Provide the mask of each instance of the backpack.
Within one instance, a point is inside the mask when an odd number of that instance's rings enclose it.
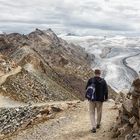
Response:
[[[93,84],[89,86],[88,86],[86,91],[85,98],[91,101],[96,101],[95,87],[95,85]]]

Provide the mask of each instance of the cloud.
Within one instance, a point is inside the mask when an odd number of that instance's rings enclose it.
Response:
[[[9,32],[16,32],[27,33],[36,28],[40,28],[44,29],[46,28],[50,28],[54,29],[57,33],[66,32],[71,32],[81,34],[120,34],[140,34],[140,25],[139,21],[140,17],[140,7],[139,9],[140,1],[138,0],[99,0],[76,0],[78,1],[72,0],[34,0],[30,1],[26,0],[0,0],[0,31]]]

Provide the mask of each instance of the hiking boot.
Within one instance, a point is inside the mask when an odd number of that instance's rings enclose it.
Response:
[[[96,133],[96,128],[94,128],[90,131],[93,133]]]
[[[97,124],[97,127],[95,128],[99,129],[100,128],[100,124]]]

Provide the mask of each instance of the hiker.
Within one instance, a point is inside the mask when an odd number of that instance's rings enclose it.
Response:
[[[96,129],[100,128],[102,115],[102,110],[103,102],[106,101],[107,101],[108,97],[108,89],[106,81],[102,78],[100,77],[101,75],[101,70],[97,69],[95,69],[94,74],[95,72],[95,76],[94,77],[89,79],[86,87],[86,95],[85,95],[89,102],[89,109],[91,122],[92,126],[92,130],[90,130],[94,133],[96,133]],[[95,111],[97,108],[97,124],[96,126],[95,115]]]

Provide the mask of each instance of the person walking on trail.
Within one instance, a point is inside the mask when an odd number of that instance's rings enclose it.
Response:
[[[97,69],[94,71],[95,75],[94,77],[89,79],[87,83],[86,89],[86,93],[85,97],[88,99],[89,103],[89,109],[91,122],[92,126],[92,130],[90,130],[94,133],[96,133],[96,129],[100,128],[101,123],[102,113],[103,102],[106,101],[107,101],[108,97],[108,87],[106,82],[103,78],[99,77],[101,76],[101,70]],[[97,108],[97,124],[95,120],[95,114],[96,116],[95,111]]]

